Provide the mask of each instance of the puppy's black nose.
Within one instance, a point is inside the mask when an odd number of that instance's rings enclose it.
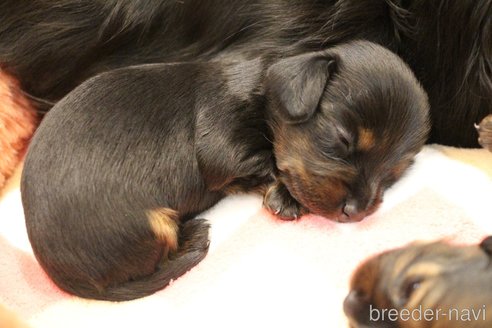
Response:
[[[349,217],[352,217],[358,214],[359,213],[358,206],[357,202],[356,202],[353,200],[348,200],[344,205],[343,209],[343,213]]]
[[[357,201],[353,199],[348,199],[343,206],[342,210],[344,215],[343,222],[358,222],[362,220],[365,216],[364,211],[363,209],[362,212]]]

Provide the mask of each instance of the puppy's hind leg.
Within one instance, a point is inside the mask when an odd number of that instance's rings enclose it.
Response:
[[[189,253],[198,253],[205,257],[209,246],[209,240],[208,235],[209,225],[205,219],[190,219],[178,225],[179,213],[173,210],[166,208],[160,208],[160,209],[149,211],[147,213],[152,230],[156,238],[162,241],[166,248],[169,258],[173,260],[179,259]]]
[[[71,246],[60,249],[59,244],[52,250],[47,249],[45,241],[31,234],[31,240],[38,258],[43,267],[58,286],[69,293],[85,298],[112,301],[125,301],[148,296],[162,289],[194,267],[207,255],[209,244],[208,236],[209,226],[205,220],[193,219],[180,224],[179,212],[167,208],[158,208],[141,212],[123,211],[117,214],[126,213],[124,221],[99,228],[91,233],[95,238],[74,244],[71,234],[80,235],[80,228],[72,229],[72,232],[63,232],[69,237]],[[131,224],[125,224],[129,219]]]
[[[208,232],[210,227],[208,223],[205,219],[192,219],[187,221],[180,225],[179,242],[179,248],[175,255],[171,255],[171,258],[175,257],[178,258],[183,256],[183,255],[192,253],[201,258],[197,261],[199,261],[205,257],[208,251],[209,246],[210,242],[209,241]]]
[[[178,278],[202,261],[208,252],[209,244],[208,231],[209,233],[209,225],[205,219],[192,219],[178,225],[175,220],[178,216],[178,213],[169,209],[159,209],[148,212],[151,227],[156,239],[160,240],[164,246],[163,250],[162,259],[156,266],[155,272],[145,277],[139,277],[125,283],[105,288],[104,293],[97,298],[115,301],[122,301],[134,299],[150,295],[162,289],[174,280]]]

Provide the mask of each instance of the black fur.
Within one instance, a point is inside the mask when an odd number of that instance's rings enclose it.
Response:
[[[390,8],[385,1],[335,1],[303,0],[275,1],[255,0],[246,2],[239,0],[197,0],[189,2],[161,0],[149,2],[145,0],[130,1],[112,0],[57,0],[25,1],[5,0],[0,5],[0,61],[4,68],[20,79],[26,91],[36,97],[51,101],[58,100],[82,81],[100,72],[133,64],[195,60],[207,60],[219,56],[225,51],[235,50],[244,57],[254,57],[282,49],[282,53],[294,54],[310,50],[319,50],[348,39],[364,39],[387,45],[391,49],[395,49],[397,44],[394,40],[394,20],[388,15]]]
[[[46,109],[81,82],[99,72],[132,64],[208,59],[218,56],[226,50],[236,49],[244,56],[255,56],[283,48],[283,52],[299,53],[308,50],[318,50],[349,39],[366,39],[383,45],[399,54],[408,62],[428,93],[431,106],[432,129],[429,141],[457,146],[478,147],[476,132],[471,127],[491,113],[492,85],[492,0],[433,0],[307,0],[271,1],[209,0],[181,1],[60,0],[24,1],[4,0],[0,5],[0,64],[20,79],[26,91],[34,97],[42,99]]]
[[[56,0],[24,1],[5,0],[0,3],[0,67],[19,78],[25,92],[45,111],[71,91],[46,117],[30,148],[23,180],[23,197],[30,237],[39,260],[61,287],[81,296],[108,299],[129,299],[147,294],[150,289],[135,287],[126,297],[111,291],[131,280],[153,281],[156,264],[168,258],[173,259],[156,272],[165,277],[149,288],[156,290],[192,266],[206,253],[206,243],[196,242],[197,255],[175,270],[172,263],[193,252],[169,252],[152,234],[145,211],[163,207],[178,211],[180,218],[192,216],[213,204],[227,192],[268,188],[264,206],[286,218],[296,217],[305,210],[346,221],[357,221],[377,208],[384,190],[402,175],[427,136],[426,97],[406,67],[393,55],[379,47],[333,48],[355,39],[369,40],[392,50],[406,60],[429,93],[433,129],[429,141],[465,146],[477,146],[477,136],[473,126],[491,111],[491,0],[438,1],[410,0],[263,0],[243,1],[207,0],[186,1]],[[318,56],[322,51],[324,58],[317,70],[298,61],[303,56]],[[181,64],[137,67],[114,70],[132,65],[177,62]],[[292,108],[293,93],[308,101]],[[59,244],[65,244],[67,253],[56,261]],[[312,83],[305,83],[322,69],[325,74]],[[78,266],[91,260],[90,269]],[[202,234],[208,228],[204,225],[196,229]],[[325,90],[319,92],[326,76]],[[296,92],[285,94],[283,87]]]
[[[25,164],[22,181],[23,201],[30,240],[39,262],[61,288],[83,297],[113,300],[126,300],[146,295],[164,286],[187,271],[205,256],[208,248],[208,226],[203,220],[181,221],[179,248],[167,254],[169,245],[158,239],[150,227],[147,211],[162,208],[173,209],[181,217],[203,211],[223,197],[223,191],[206,185],[225,184],[230,175],[210,175],[206,180],[201,165],[205,162],[208,168],[232,169],[239,178],[255,174],[264,179],[271,171],[272,161],[270,153],[261,151],[270,147],[262,135],[265,129],[263,114],[254,107],[227,96],[219,65],[194,63],[145,65],[112,71],[88,80],[56,105],[47,115],[34,137]],[[218,140],[208,144],[207,137],[215,127],[220,129],[225,145]],[[238,146],[232,140],[240,132],[253,136]],[[234,155],[241,150],[240,157],[229,159],[226,167],[219,162],[223,157],[217,154]],[[255,171],[249,166],[243,161],[255,161]],[[226,116],[233,115],[237,124]],[[246,120],[255,125],[242,124]],[[208,120],[216,122],[212,127]],[[230,149],[221,148],[229,144]],[[228,124],[219,123],[224,119]]]
[[[477,147],[477,133],[470,128],[474,123],[478,123],[486,116],[492,113],[492,0],[464,0],[460,1],[446,0],[433,1],[421,0],[408,1],[408,9],[412,13],[411,24],[414,30],[404,38],[400,47],[400,54],[410,65],[428,93],[431,107],[432,130],[429,141],[461,147]]]

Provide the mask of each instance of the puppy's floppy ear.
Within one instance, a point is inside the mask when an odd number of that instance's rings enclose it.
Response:
[[[307,121],[315,112],[319,104],[329,78],[334,72],[336,68],[336,56],[325,53],[316,52],[283,59],[270,66],[267,72],[265,86],[268,94],[272,102],[273,108],[286,122],[295,124]]]

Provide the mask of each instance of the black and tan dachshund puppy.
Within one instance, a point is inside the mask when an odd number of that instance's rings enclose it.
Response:
[[[359,267],[352,277],[351,290],[344,303],[344,308],[353,328],[409,328],[457,328],[466,327],[487,328],[492,326],[492,237],[487,237],[480,245],[466,246],[454,246],[444,242],[418,243],[383,253],[368,260]]]
[[[189,218],[213,205],[226,194],[240,190],[265,193],[264,205],[286,218],[295,217],[303,209],[340,220],[361,219],[357,211],[372,212],[381,200],[383,191],[398,179],[424,144],[428,130],[428,105],[426,95],[409,69],[399,57],[382,47],[365,40],[269,62],[269,57],[240,61],[223,58],[219,61],[140,65],[107,72],[88,80],[60,101],[44,118],[29,148],[22,177],[22,197],[29,236],[35,255],[48,275],[64,290],[83,297],[119,301],[145,296],[160,289],[195,265],[205,256],[208,246],[208,224],[203,220]]]

